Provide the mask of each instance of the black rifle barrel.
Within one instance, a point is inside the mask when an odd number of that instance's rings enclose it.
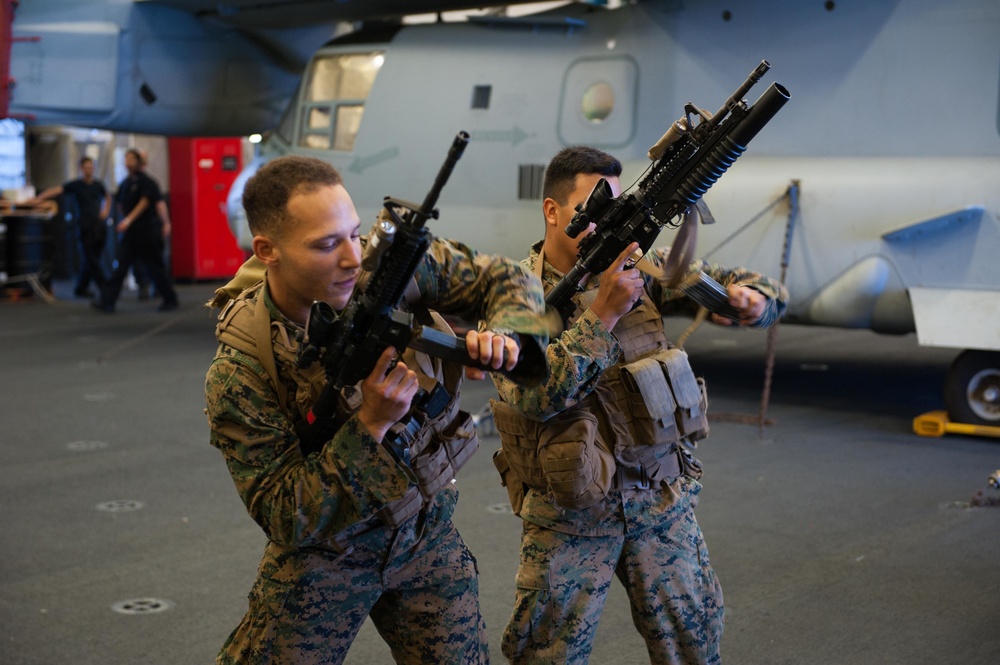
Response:
[[[753,70],[747,78],[714,115],[710,121],[710,125],[714,126],[721,122],[732,109],[736,107],[747,93],[760,79],[770,68],[770,64],[766,60],[762,60],[760,64]]]
[[[419,211],[414,215],[413,226],[420,229],[426,220],[432,213],[441,191],[448,180],[453,169],[462,155],[471,135],[464,131],[459,131],[452,143],[445,161],[440,168],[434,183],[424,200]]]

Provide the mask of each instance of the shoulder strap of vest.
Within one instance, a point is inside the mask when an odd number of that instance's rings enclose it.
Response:
[[[258,294],[252,311],[249,302],[242,298],[230,301],[221,314],[217,334],[219,341],[228,345],[257,360],[270,377],[278,396],[282,409],[287,410],[288,400],[287,388],[279,380],[272,344],[270,316],[264,303],[263,286]]]

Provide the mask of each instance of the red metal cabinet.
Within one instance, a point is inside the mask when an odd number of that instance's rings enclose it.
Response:
[[[171,244],[172,268],[174,279],[219,279],[233,276],[246,257],[246,252],[240,249],[228,225],[226,213],[226,197],[233,182],[241,170],[241,138],[169,138],[170,188],[169,199],[173,230]]]

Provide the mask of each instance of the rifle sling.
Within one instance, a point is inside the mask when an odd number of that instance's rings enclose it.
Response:
[[[257,348],[258,361],[272,379],[282,410],[288,412],[288,392],[283,383],[279,380],[277,368],[272,346],[271,323],[270,315],[265,304],[264,289],[267,287],[265,283],[257,297],[254,314],[254,336]]]

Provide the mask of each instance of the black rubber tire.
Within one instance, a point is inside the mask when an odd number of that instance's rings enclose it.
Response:
[[[1000,352],[965,350],[957,356],[950,366],[945,379],[944,392],[945,403],[949,418],[953,422],[977,425],[1000,426]]]

